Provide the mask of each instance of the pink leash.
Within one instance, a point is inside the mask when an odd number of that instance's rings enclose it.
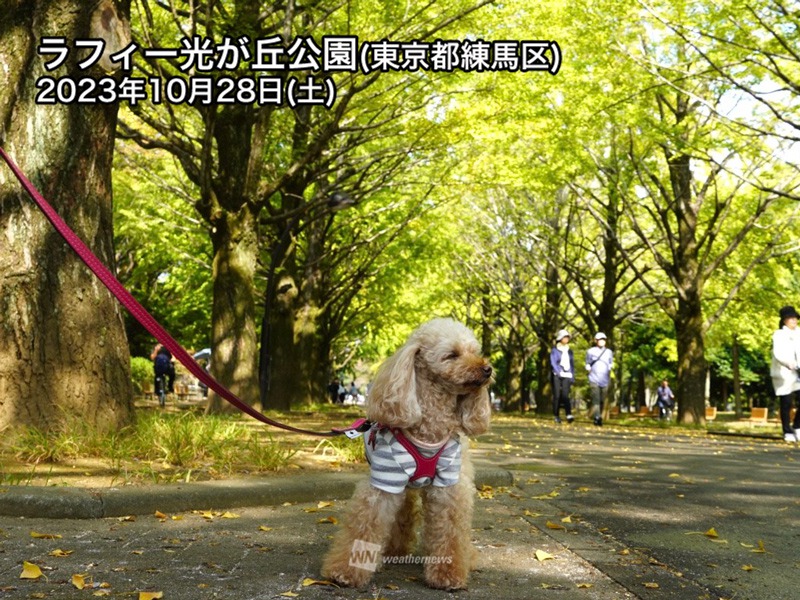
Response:
[[[46,200],[41,195],[1,147],[0,154],[28,193],[58,232],[83,261],[117,299],[143,327],[171,352],[174,357],[195,377],[236,408],[263,423],[292,432],[321,436],[333,436],[344,434],[355,438],[359,432],[367,429],[366,423],[361,420],[346,428],[337,428],[327,432],[318,432],[297,428],[271,419],[245,403],[204,370],[193,358],[155,319],[130,293],[113,275],[69,227]]]

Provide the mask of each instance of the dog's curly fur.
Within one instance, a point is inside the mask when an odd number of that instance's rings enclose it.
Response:
[[[370,392],[367,407],[367,419],[400,429],[421,442],[438,443],[458,435],[462,448],[462,463],[459,483],[448,487],[429,486],[420,490],[406,489],[404,493],[394,494],[375,488],[366,480],[357,487],[342,528],[337,534],[323,564],[322,575],[343,585],[362,587],[369,582],[373,572],[350,564],[354,541],[360,540],[381,546],[385,556],[405,556],[411,552],[416,541],[416,524],[421,512],[424,524],[424,555],[446,559],[425,564],[425,581],[431,587],[450,590],[465,588],[474,554],[470,538],[473,503],[475,491],[466,435],[476,435],[488,431],[490,415],[488,388],[492,373],[491,365],[481,356],[478,342],[467,327],[451,319],[435,319],[418,328],[402,348],[381,366]],[[418,501],[421,495],[422,511]]]

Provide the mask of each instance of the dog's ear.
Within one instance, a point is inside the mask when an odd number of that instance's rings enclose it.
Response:
[[[407,428],[418,424],[422,419],[421,410],[416,395],[415,359],[419,349],[416,343],[409,342],[388,359],[384,363],[380,368],[370,389],[367,404],[367,420],[401,428]]]
[[[483,387],[473,392],[462,395],[458,399],[462,428],[465,434],[470,435],[478,435],[489,430],[490,416],[490,401],[488,391],[488,387]]]

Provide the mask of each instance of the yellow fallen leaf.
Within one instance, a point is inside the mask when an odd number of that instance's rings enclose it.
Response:
[[[36,565],[30,562],[24,561],[23,564],[23,570],[19,578],[22,579],[37,579],[43,576],[41,569]]]
[[[581,493],[585,493],[590,491],[590,488],[586,487],[578,487],[576,491]]]
[[[536,559],[542,562],[549,559],[553,559],[556,558],[552,555],[542,550],[538,549],[537,548],[535,555]]]
[[[174,515],[169,518],[174,521],[180,521],[184,519],[183,515]]]
[[[303,511],[307,513],[314,513],[319,511],[320,510],[316,507],[307,507],[309,508],[304,508]]]
[[[566,528],[562,525],[555,523],[552,522],[548,520],[546,523],[546,527],[549,529],[554,530],[566,530]]]
[[[741,570],[746,571],[751,571],[756,570],[754,569],[756,568],[751,565],[743,565],[741,568]]]
[[[35,539],[60,539],[63,537],[58,534],[53,534],[39,533],[34,531],[30,531],[30,536]]]
[[[525,516],[536,518],[540,517],[543,515],[540,513],[534,513],[526,509],[524,513],[524,517]]]
[[[396,591],[400,589],[400,587],[395,584],[388,584],[384,586],[389,590]]]
[[[284,597],[296,597],[300,595],[296,593],[291,591],[288,591],[277,595]]]
[[[660,587],[658,583],[652,582],[647,582],[643,584],[645,588],[650,589],[659,589]]]
[[[328,517],[321,519],[319,519],[318,523],[323,524],[325,523],[338,524],[338,520],[336,517],[332,516],[328,516]]]
[[[155,517],[159,519],[166,519],[167,517],[167,515],[157,510],[156,510],[154,514]]]
[[[766,548],[765,550],[764,544],[762,540],[758,540],[758,547],[751,550],[751,552],[756,553],[766,553]]]
[[[265,526],[261,525],[263,526],[259,526],[259,531],[263,531],[266,532],[274,530],[272,529],[274,528]]]
[[[569,516],[562,518],[561,521],[563,523],[572,523],[571,516]]]
[[[136,516],[134,515],[130,515],[126,516],[118,517],[117,520],[121,522],[132,522],[136,521]]]
[[[577,585],[576,583],[576,587],[580,589],[588,589],[593,587],[593,584],[589,583],[578,583]]]
[[[73,574],[71,580],[73,586],[79,590],[83,590],[87,583],[86,579],[88,574]]]
[[[672,473],[668,475],[670,476],[668,477],[673,478],[679,478],[683,476],[677,473]]]
[[[707,536],[707,537],[714,538],[718,538],[719,536],[715,529],[715,528],[712,527],[703,534]]]
[[[330,507],[334,505],[334,502],[328,501],[320,501],[317,506],[318,509],[321,509]]]
[[[160,591],[156,592],[141,592],[140,590],[138,600],[158,600],[163,598],[163,592]]]
[[[98,597],[111,595],[111,591],[107,589],[101,589],[101,590],[94,591],[92,595]]]
[[[72,554],[75,551],[69,550],[56,549],[50,552],[49,551],[49,556],[58,557],[66,557]]]
[[[302,583],[302,586],[305,587],[316,585],[331,586],[338,587],[334,582],[326,580],[315,580],[311,578],[305,578]]]
[[[557,497],[561,494],[554,490],[550,492],[550,493],[533,497],[533,499],[544,500],[546,500]]]
[[[630,555],[630,550],[628,549],[623,549],[619,551],[618,554],[623,555],[625,556]]]
[[[222,514],[222,518],[229,519],[236,519],[240,518],[240,515],[230,512],[226,512]]]

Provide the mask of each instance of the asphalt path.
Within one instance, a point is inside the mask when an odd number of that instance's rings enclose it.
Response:
[[[541,512],[572,517],[563,530],[544,527],[554,538],[642,598],[800,599],[800,447],[779,441],[704,435],[670,435],[668,430],[636,431],[610,427],[544,425],[525,427],[496,427],[494,435],[484,438],[481,451],[506,456],[500,463],[513,471],[526,496],[543,498]],[[641,577],[621,558],[645,562],[656,569]],[[595,545],[602,539],[616,547],[613,557],[605,554],[607,547]],[[541,528],[541,519],[532,521]]]
[[[531,420],[501,424],[475,444],[474,453],[479,469],[509,469],[516,483],[485,485],[478,493],[473,533],[479,561],[468,590],[452,594],[425,588],[420,564],[385,565],[366,590],[341,589],[321,582],[318,567],[346,502],[334,484],[338,474],[306,475],[321,482],[305,488],[323,490],[323,497],[312,496],[273,506],[228,507],[230,495],[194,495],[195,508],[156,513],[161,491],[152,487],[146,513],[130,507],[137,516],[80,520],[0,516],[0,599],[114,597],[139,599],[139,592],[162,592],[165,599],[257,599],[292,597],[315,599],[489,598],[528,599],[792,599],[800,597],[800,448],[774,441],[644,432],[582,424],[556,426]],[[26,562],[37,566],[43,575],[35,579],[20,579]],[[0,497],[13,495],[20,490],[1,488]]]

